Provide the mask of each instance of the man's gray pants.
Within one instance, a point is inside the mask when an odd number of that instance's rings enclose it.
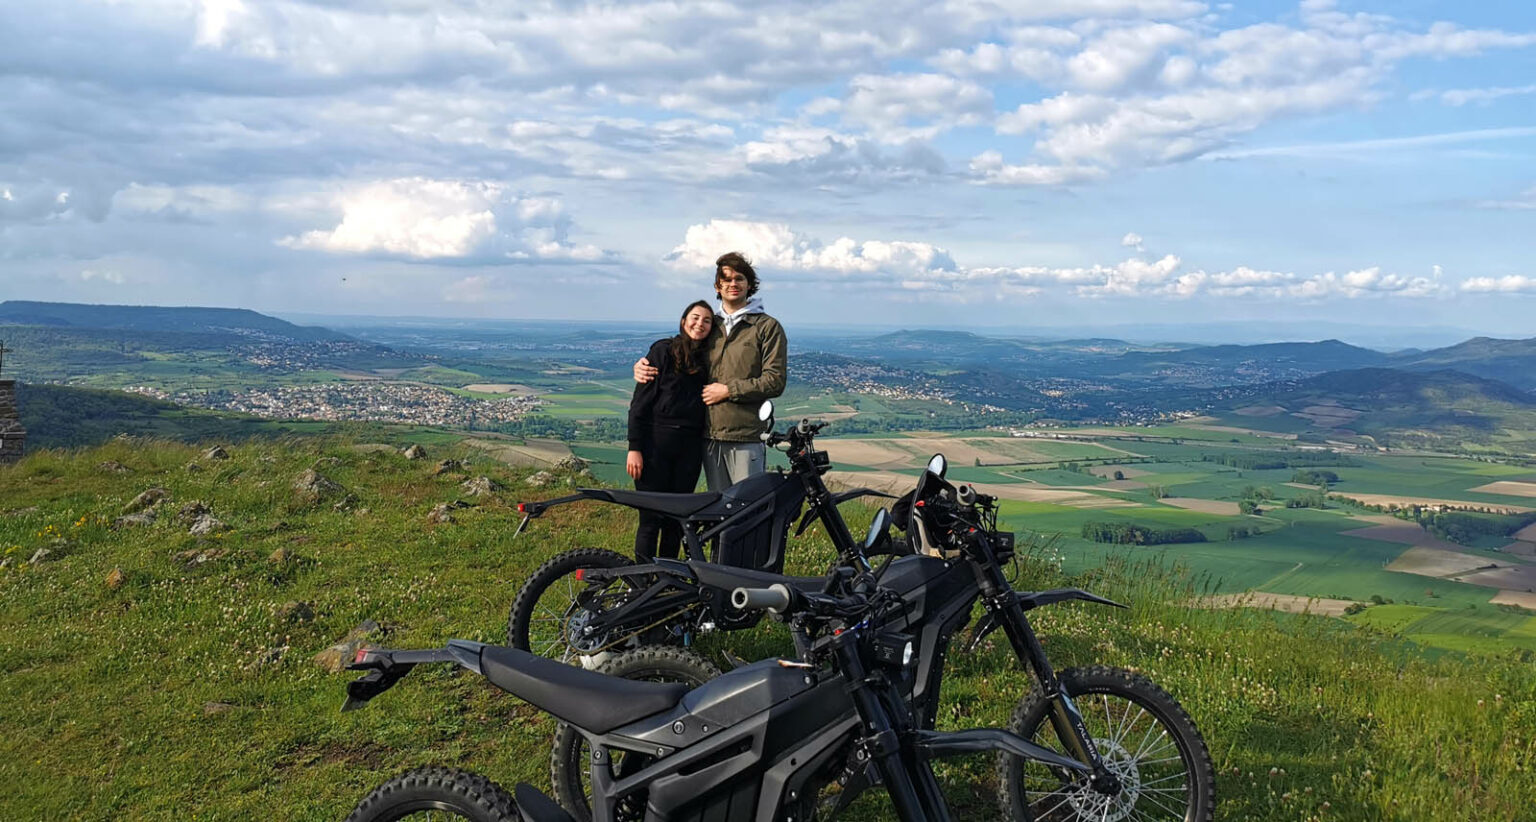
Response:
[[[765,444],[758,442],[735,442],[708,440],[705,447],[704,470],[708,491],[720,491],[746,478],[765,472],[766,454]]]

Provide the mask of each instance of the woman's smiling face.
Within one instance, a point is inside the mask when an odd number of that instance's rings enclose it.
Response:
[[[697,341],[704,340],[709,334],[714,324],[714,316],[712,311],[702,306],[695,306],[683,317],[682,328],[683,332],[691,339]]]

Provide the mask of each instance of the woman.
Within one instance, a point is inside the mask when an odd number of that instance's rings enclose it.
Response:
[[[710,304],[701,300],[689,305],[680,319],[678,335],[654,342],[646,357],[658,367],[657,379],[636,385],[629,411],[627,470],[637,490],[686,493],[695,491],[703,460],[706,409],[701,395],[708,382],[706,341],[715,327],[715,317]],[[682,525],[661,515],[641,511],[635,542],[635,556],[642,562],[658,557],[677,558],[682,537]]]

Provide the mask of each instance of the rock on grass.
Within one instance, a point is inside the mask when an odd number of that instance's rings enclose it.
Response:
[[[464,481],[460,486],[461,490],[469,496],[485,496],[504,489],[501,484],[486,476],[479,476]]]
[[[131,514],[151,508],[170,496],[168,491],[162,487],[152,487],[141,493],[123,507],[122,514]]]
[[[314,656],[313,661],[322,668],[332,673],[339,673],[354,659],[358,648],[362,647],[368,639],[382,634],[382,629],[378,623],[372,620],[365,620],[339,641]]]
[[[311,503],[334,497],[339,497],[345,494],[345,490],[341,485],[312,469],[307,469],[294,481],[293,488],[303,500]]]

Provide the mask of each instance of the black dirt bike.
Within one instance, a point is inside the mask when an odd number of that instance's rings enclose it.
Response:
[[[1071,601],[1119,605],[1079,589],[1015,592],[1004,571],[1015,551],[1013,534],[997,530],[997,499],[945,480],[947,462],[936,454],[912,494],[899,501],[895,514],[918,554],[893,558],[872,574],[882,589],[902,599],[904,609],[892,628],[910,636],[912,659],[897,687],[919,729],[934,728],[946,658],[952,637],[969,623],[978,598],[985,608],[967,643],[973,652],[985,637],[1001,627],[1018,661],[1034,675],[1035,687],[1017,705],[1009,730],[1082,764],[1079,770],[1045,765],[1035,758],[999,755],[999,802],[1004,818],[1046,820],[1162,820],[1209,821],[1214,807],[1214,774],[1208,751],[1196,727],[1176,700],[1140,673],[1099,666],[1054,672],[1026,613],[1037,607]],[[733,589],[779,586],[791,595],[805,597],[834,595],[865,575],[860,560],[839,564],[826,578],[791,578],[757,570],[684,562],[668,572],[687,581],[706,597],[720,599]],[[557,739],[551,759],[556,794],[578,819],[586,819],[585,757],[569,736]],[[818,811],[835,816],[878,776],[850,761],[838,778],[842,790]],[[789,621],[797,652],[803,655],[814,645],[816,623]],[[865,543],[876,546],[891,516],[878,512]]]
[[[456,663],[577,729],[591,747],[592,817],[599,822],[681,820],[810,820],[820,791],[851,761],[868,763],[889,793],[896,816],[904,822],[945,822],[953,818],[931,769],[931,758],[996,750],[1064,774],[1086,773],[1088,766],[1001,729],[938,732],[917,727],[901,690],[914,662],[912,638],[899,630],[910,601],[878,585],[866,574],[851,583],[848,595],[805,593],[783,586],[733,590],[732,599],[739,610],[773,609],[815,638],[802,660],[768,659],[739,668],[698,687],[613,678],[513,648],[459,640],[434,650],[361,649],[350,668],[367,672],[348,686],[347,710],[357,708],[391,688],[419,664]],[[514,797],[486,777],[460,770],[432,768],[408,772],[376,788],[353,810],[348,822],[390,822],[416,814],[453,816],[482,822],[571,822],[572,817],[551,799],[525,783],[517,786]],[[707,576],[709,569],[696,562],[695,573]]]
[[[609,654],[646,645],[689,645],[696,636],[718,630],[739,630],[757,625],[762,613],[732,608],[726,591],[699,586],[683,561],[660,559],[641,564],[622,554],[604,549],[582,548],[559,553],[539,566],[517,592],[508,619],[508,645],[545,656],[596,668]],[[833,494],[821,479],[831,466],[826,452],[814,449],[814,438],[824,425],[803,420],[782,434],[774,433],[772,401],[763,403],[758,415],[765,424],[764,443],[786,453],[791,470],[767,472],[744,480],[720,492],[688,494],[581,488],[575,494],[516,506],[524,518],[516,533],[553,507],[583,500],[610,502],[670,517],[683,525],[685,558],[777,574],[783,567],[788,533],[797,516],[796,536],[820,520],[839,553],[836,563],[852,565],[868,554],[903,550],[900,540],[888,540],[861,550],[838,511],[840,503],[867,495],[890,496],[864,487]],[[819,577],[800,580],[809,589],[821,590],[826,580]]]

